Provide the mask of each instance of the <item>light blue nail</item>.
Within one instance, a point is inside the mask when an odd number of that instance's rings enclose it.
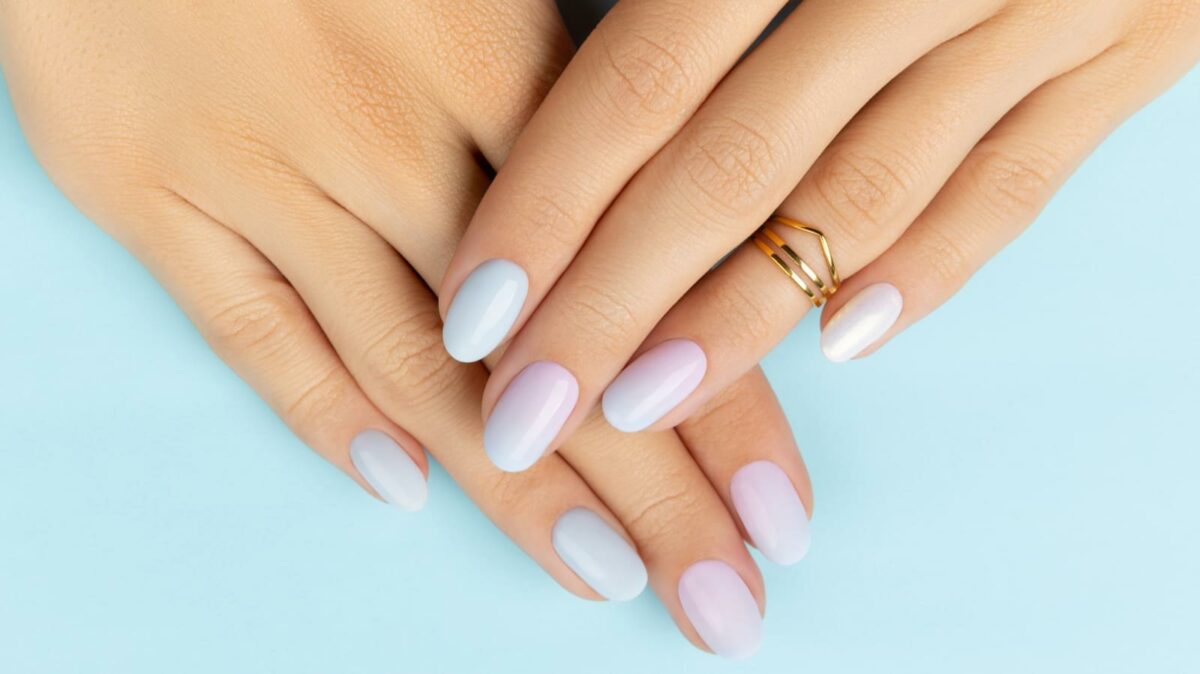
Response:
[[[553,526],[552,543],[559,557],[597,593],[612,601],[628,601],[640,595],[647,583],[647,571],[636,550],[598,515],[590,510],[580,507],[564,512]]]
[[[507,336],[522,308],[528,291],[528,277],[520,266],[508,260],[494,259],[479,265],[464,281],[450,305],[443,328],[443,342],[450,355],[460,362],[474,362],[483,358],[496,348]]]
[[[350,442],[350,455],[353,464],[360,474],[384,500],[405,511],[416,511],[421,509],[426,501],[428,489],[424,474],[405,450],[385,432],[369,428],[355,436]]]

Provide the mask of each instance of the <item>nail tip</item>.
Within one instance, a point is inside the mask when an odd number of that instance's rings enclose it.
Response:
[[[737,661],[742,660],[748,660],[757,654],[761,647],[761,640],[750,648],[731,652],[718,653],[716,654],[725,659]]]
[[[411,513],[421,512],[427,504],[428,500],[428,492],[427,487],[419,493],[415,495],[410,499],[406,501],[401,501],[393,502],[392,505],[404,512]]]
[[[602,398],[601,405],[603,415],[606,421],[610,426],[619,431],[625,433],[635,433],[645,429],[647,424],[639,425],[626,418],[622,418],[620,414],[618,413],[605,403],[606,398]]]
[[[495,442],[489,442],[485,431],[484,447],[485,453],[495,467],[507,473],[521,473],[533,466],[541,456],[535,455],[532,460],[523,457],[517,452],[507,448],[498,448]]]
[[[606,600],[623,603],[635,600],[642,595],[648,584],[648,575],[644,565],[641,560],[639,555],[637,558],[639,565],[639,573],[625,586],[617,588],[608,588],[607,592],[597,589],[597,592],[604,596]]]
[[[537,461],[533,462],[518,461],[509,456],[502,453],[487,449],[485,445],[485,451],[489,459],[494,466],[504,472],[509,473],[519,473],[523,472],[533,465]]]
[[[376,429],[369,429],[360,433],[350,442],[350,462],[379,498],[389,505],[407,512],[415,512],[424,508],[428,495],[427,477],[413,458],[395,440],[385,433]]]
[[[781,566],[793,566],[801,562],[807,557],[808,550],[807,546],[798,552],[782,552],[776,551],[769,554],[763,551],[763,556],[773,564]]]
[[[615,592],[610,595],[605,595],[602,593],[606,600],[621,603],[632,601],[641,596],[645,589],[646,585],[645,582],[635,589],[625,592]]]
[[[478,347],[472,348],[472,344],[456,339],[454,335],[455,331],[448,321],[443,325],[442,342],[445,350],[455,361],[468,364],[482,360],[490,351],[481,353]]]
[[[839,352],[834,346],[823,339],[820,345],[820,348],[823,356],[830,362],[836,364],[845,362],[850,359],[846,355]]]
[[[411,504],[396,502],[390,502],[389,505],[402,512],[407,513],[416,513],[421,511],[424,507],[425,503]]]

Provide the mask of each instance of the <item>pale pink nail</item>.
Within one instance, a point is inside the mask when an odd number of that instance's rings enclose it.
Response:
[[[844,305],[839,310],[828,322],[823,329],[820,342],[822,351],[829,360],[836,363],[845,362],[855,357],[885,334],[895,323],[903,309],[903,299],[898,289],[889,283],[877,283],[864,288]]]
[[[625,368],[608,387],[602,398],[602,408],[607,421],[618,430],[632,432],[643,430],[664,416],[692,393],[704,377],[707,363],[703,350],[694,342],[683,338],[664,342],[644,353]]]
[[[807,554],[810,544],[810,535],[808,515],[791,481],[781,468],[773,462],[762,460],[745,465],[735,473],[731,481],[731,495],[739,517],[755,546],[772,562],[785,565],[796,563]]]
[[[539,361],[529,365],[514,378],[499,399],[485,425],[484,446],[489,457],[495,465],[505,471],[518,472],[527,469],[537,461],[558,434],[577,402],[579,389],[575,377],[561,365],[548,361]]]
[[[679,598],[685,614],[707,646],[715,653],[724,657],[739,659],[750,657],[758,650],[762,640],[762,620],[756,600],[737,572],[725,562],[714,560],[705,560],[693,564],[684,571],[678,583]]]

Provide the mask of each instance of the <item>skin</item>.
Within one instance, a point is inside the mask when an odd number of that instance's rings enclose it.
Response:
[[[464,278],[482,261],[504,257],[525,268],[530,292],[485,390],[485,417],[515,375],[533,361],[554,360],[579,380],[580,400],[556,439],[561,443],[591,411],[608,385],[632,358],[669,339],[692,339],[707,355],[707,372],[695,391],[649,428],[657,431],[682,423],[755,365],[813,306],[747,238],[775,212],[822,229],[845,283],[826,307],[823,324],[862,288],[883,281],[898,287],[905,303],[899,319],[868,353],[937,307],[1032,220],[1079,163],[1122,120],[1164,90],[1200,58],[1200,3],[1196,0],[963,0],[805,1],[760,45],[742,58],[759,32],[784,4],[781,0],[748,2],[623,0],[583,45],[529,123],[472,220],[440,287],[443,312]],[[822,260],[813,238],[784,228],[778,231],[805,260]]]
[[[0,61],[28,142],[53,180],[86,214],[135,254],[161,281],[221,357],[267,400],[300,438],[370,492],[349,458],[349,440],[365,428],[386,431],[426,471],[425,447],[490,518],[568,591],[592,599],[600,598],[558,558],[551,545],[550,529],[560,514],[580,505],[598,513],[637,547],[648,569],[651,585],[688,639],[705,648],[682,612],[676,590],[680,573],[695,561],[718,558],[736,569],[762,607],[764,587],[730,503],[729,478],[743,464],[767,458],[784,468],[810,514],[812,489],[785,419],[760,370],[753,370],[677,431],[625,437],[596,416],[577,420],[578,434],[557,453],[520,475],[493,468],[482,452],[479,407],[488,373],[483,365],[456,364],[441,347],[437,297],[428,289],[443,287],[447,263],[489,181],[487,166],[502,167],[516,138],[572,52],[552,2],[541,0],[497,2],[282,2],[128,3],[85,0],[0,1]]]

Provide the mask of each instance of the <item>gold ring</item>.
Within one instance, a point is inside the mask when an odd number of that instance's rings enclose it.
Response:
[[[836,292],[840,285],[840,278],[826,238],[822,232],[802,222],[778,215],[774,215],[755,232],[753,239],[756,246],[773,261],[776,266],[804,292],[815,307],[819,308]],[[771,224],[779,224],[815,237],[818,241],[829,275],[829,284],[825,283],[813,268],[804,260],[771,228]]]

